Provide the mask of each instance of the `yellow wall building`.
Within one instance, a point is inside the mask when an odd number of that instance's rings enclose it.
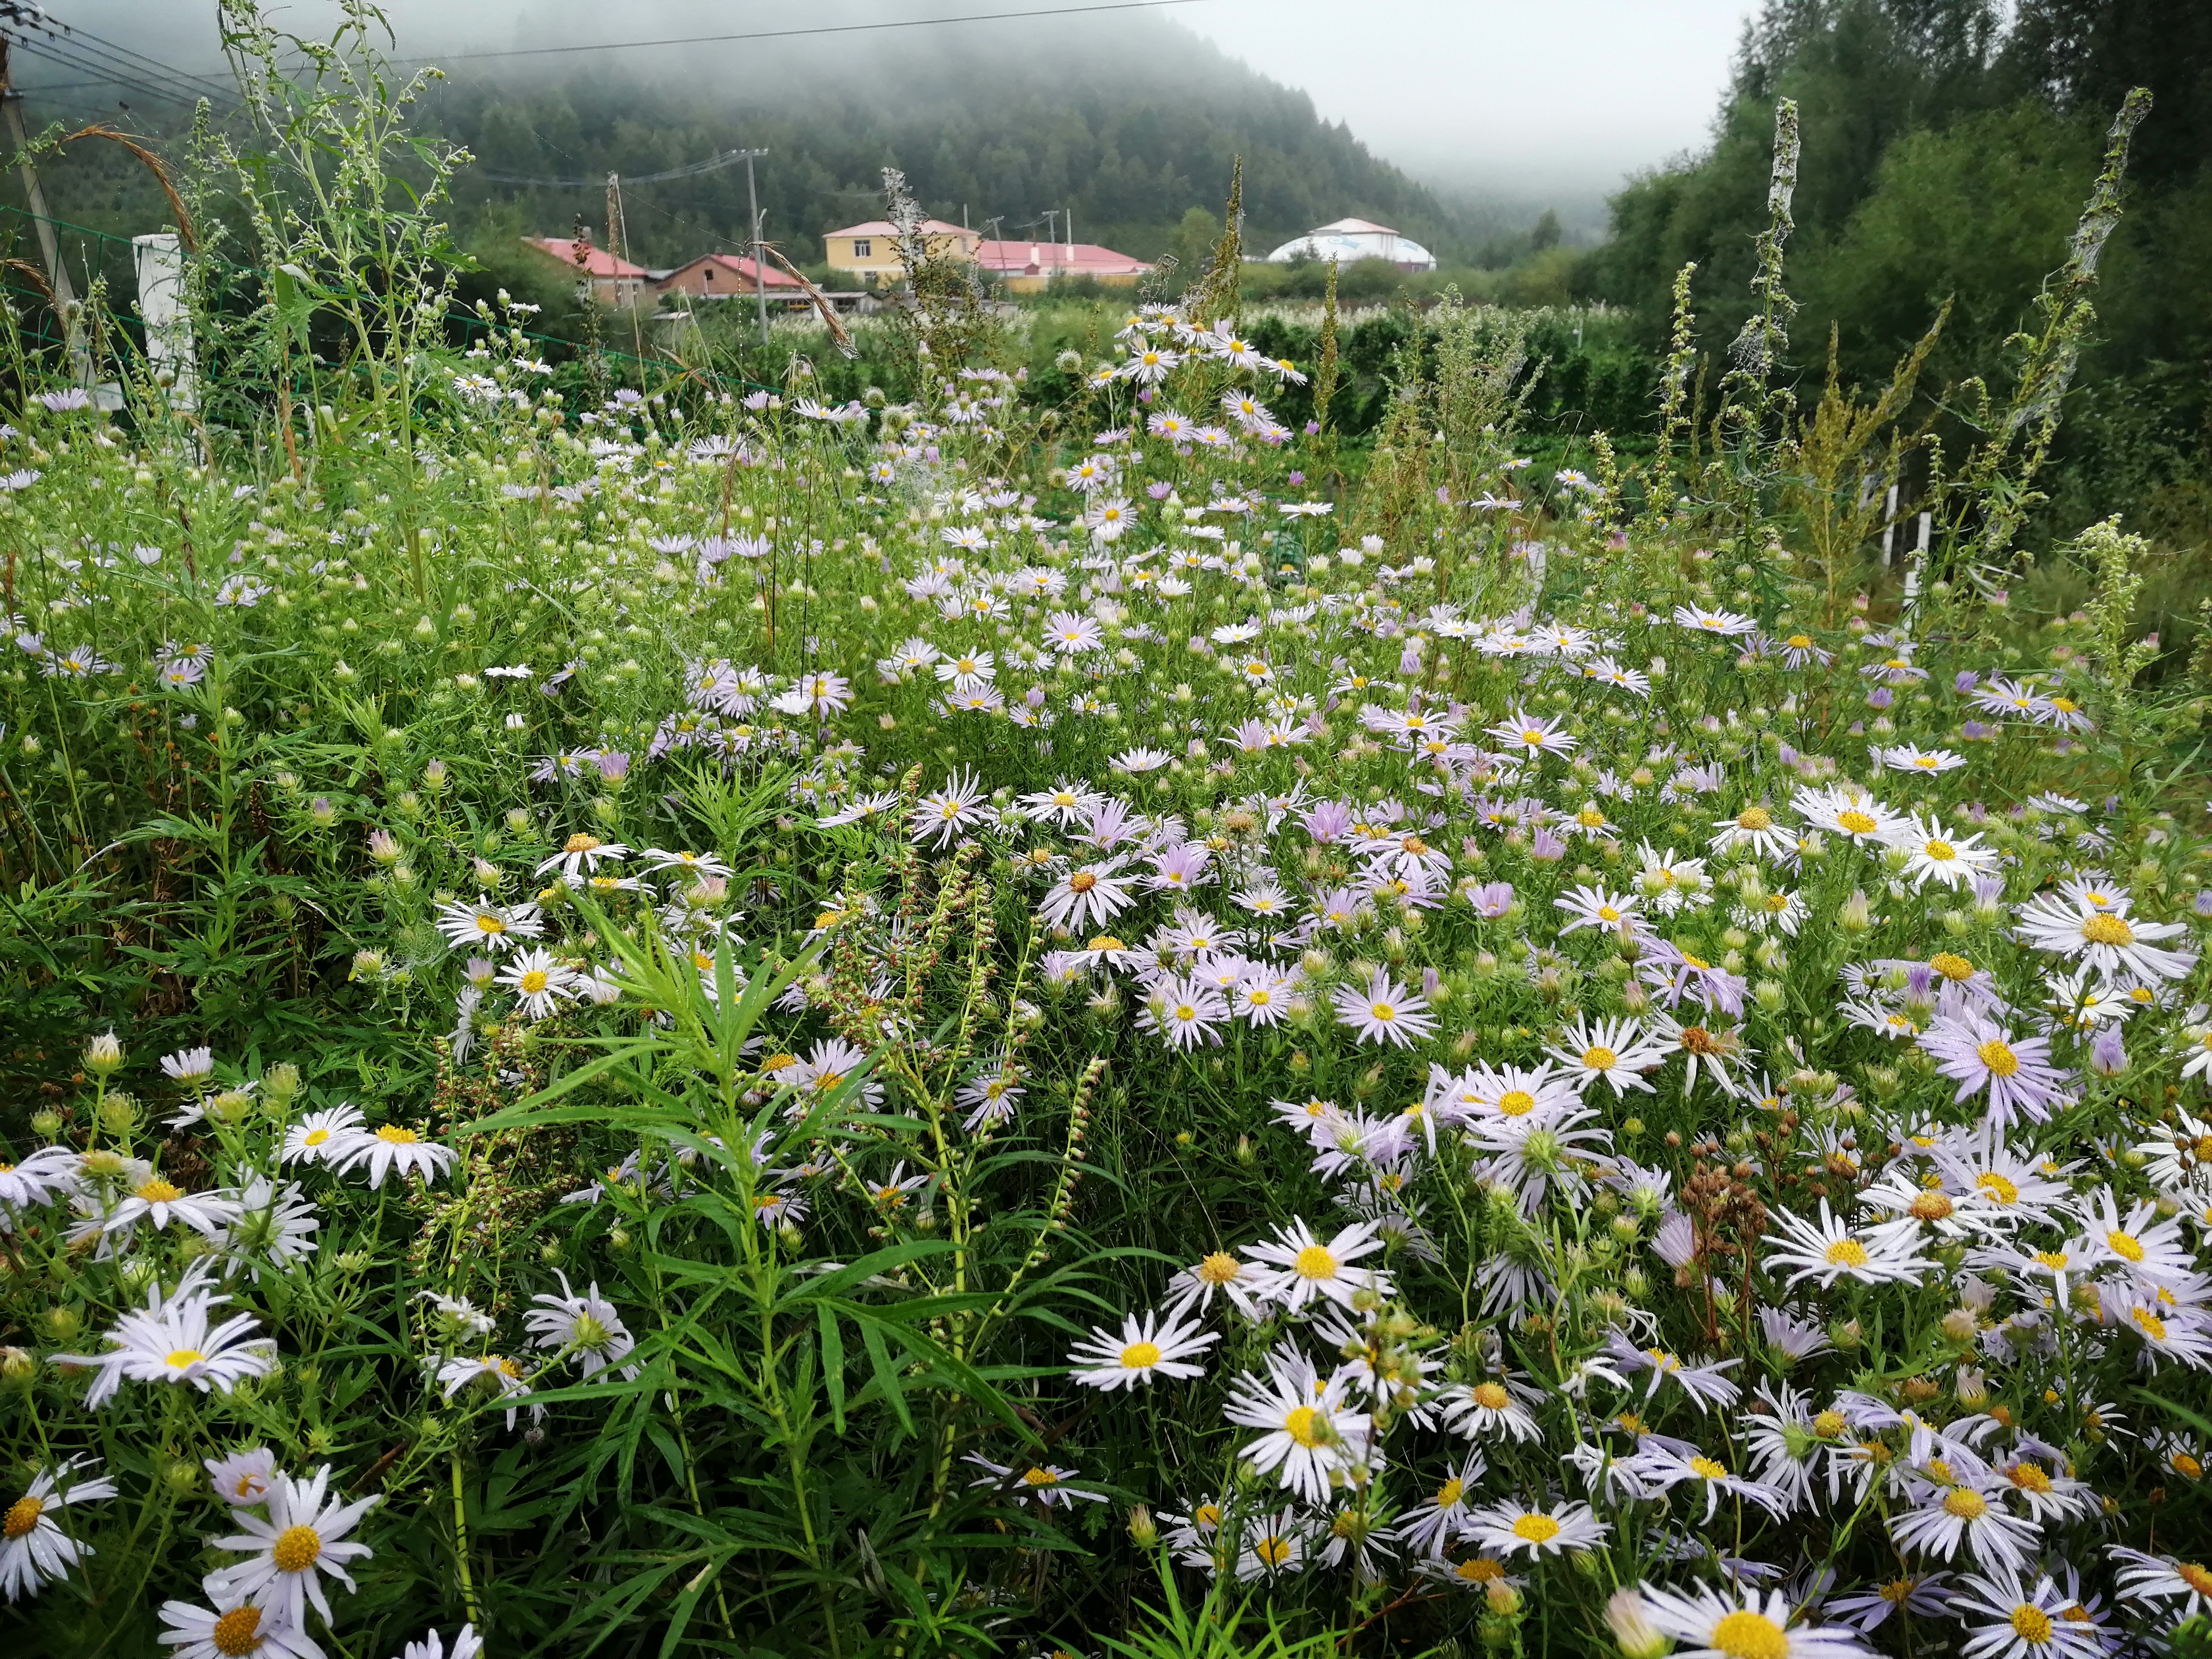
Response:
[[[878,285],[903,279],[904,270],[896,244],[897,229],[887,221],[872,221],[827,232],[823,237],[825,261],[835,272],[849,273],[854,279]],[[981,234],[938,219],[927,219],[921,226],[930,254],[973,263],[982,239]]]

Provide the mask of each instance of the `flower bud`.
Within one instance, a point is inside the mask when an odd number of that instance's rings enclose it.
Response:
[[[122,1046],[112,1030],[106,1033],[94,1036],[87,1043],[83,1061],[86,1070],[104,1079],[120,1067],[124,1059]]]
[[[1863,890],[1855,889],[1841,907],[1838,915],[1838,924],[1845,933],[1856,935],[1866,933],[1872,927],[1869,901]]]
[[[1139,1504],[1131,1510],[1127,1518],[1127,1528],[1129,1537],[1140,1548],[1150,1548],[1156,1544],[1159,1536],[1158,1528],[1152,1515],[1147,1506]]]
[[[100,1101],[96,1115],[101,1128],[112,1135],[119,1137],[131,1133],[137,1127],[139,1113],[138,1102],[128,1093],[117,1091],[107,1095]]]
[[[1672,1646],[1668,1638],[1651,1622],[1639,1589],[1630,1587],[1618,1590],[1607,1600],[1603,1615],[1624,1659],[1662,1659]]]

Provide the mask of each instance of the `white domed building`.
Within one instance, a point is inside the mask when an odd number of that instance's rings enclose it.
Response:
[[[1381,258],[1407,270],[1429,270],[1437,268],[1437,258],[1422,245],[1389,228],[1356,218],[1345,218],[1320,227],[1276,248],[1265,258],[1268,263],[1289,264],[1302,258],[1322,261],[1334,259],[1345,265],[1366,258]]]

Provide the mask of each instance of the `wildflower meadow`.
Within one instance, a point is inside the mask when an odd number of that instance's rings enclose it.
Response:
[[[828,394],[847,325],[830,316],[769,386],[691,362],[543,362],[523,306],[459,307],[438,216],[461,156],[408,131],[409,82],[351,34],[301,55],[231,5],[258,148],[203,133],[175,178],[198,366],[189,386],[93,293],[81,331],[118,410],[11,325],[0,452],[0,1619],[26,1655],[368,1659],[542,1656],[1464,1654],[2075,1659],[2159,1651],[2212,1603],[2212,1043],[2207,653],[2137,633],[2144,544],[2115,515],[2040,555],[2087,573],[2079,611],[2027,606],[2028,534],[2143,101],[2121,111],[2070,253],[1944,442],[1901,422],[1921,356],[1869,394],[1797,368],[1785,263],[1799,139],[1784,103],[1750,325],[1703,342],[1685,271],[1655,443],[1536,465],[1516,427],[1529,378],[1515,314],[1445,301],[1396,361],[1386,418],[1357,453],[1331,426],[1334,311],[1314,362],[1274,361],[1241,331],[1235,204],[1213,264],[1176,300],[1140,295],[1042,376],[886,179],[909,281],[872,336],[898,382]],[[1926,480],[1918,536],[1884,503],[1908,460]]]

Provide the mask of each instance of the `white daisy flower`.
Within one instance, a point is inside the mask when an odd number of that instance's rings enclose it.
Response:
[[[383,1500],[375,1493],[348,1504],[328,1493],[332,1467],[325,1464],[308,1480],[273,1474],[270,1480],[266,1518],[241,1509],[234,1511],[241,1533],[213,1540],[214,1548],[244,1553],[247,1559],[216,1574],[227,1590],[240,1592],[292,1627],[302,1625],[310,1601],[327,1625],[332,1617],[322,1582],[325,1574],[355,1589],[345,1564],[373,1555],[368,1546],[345,1538],[362,1516]]]
[[[1156,1376],[1182,1379],[1203,1376],[1204,1366],[1188,1361],[1219,1340],[1218,1334],[1180,1323],[1173,1309],[1164,1316],[1154,1313],[1127,1316],[1119,1337],[1096,1327],[1092,1337],[1075,1346],[1070,1356],[1074,1381],[1108,1391],[1150,1383]]]
[[[91,1547],[67,1535],[55,1518],[56,1512],[71,1504],[114,1497],[118,1490],[112,1480],[88,1476],[97,1460],[70,1459],[40,1472],[0,1518],[0,1589],[11,1603],[65,1576],[70,1569],[94,1553]]]

